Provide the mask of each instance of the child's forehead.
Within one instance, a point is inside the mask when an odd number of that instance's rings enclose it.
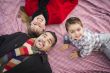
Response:
[[[77,27],[82,27],[81,24],[76,24],[78,23],[74,24],[70,24],[68,27],[70,28],[75,27],[73,29]]]

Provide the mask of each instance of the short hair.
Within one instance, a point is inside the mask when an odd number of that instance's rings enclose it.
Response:
[[[37,16],[42,14],[44,17],[46,21],[46,24],[48,24],[48,13],[45,11],[36,11],[32,16],[32,20],[31,21]]]
[[[65,27],[66,27],[66,31],[68,31],[68,27],[69,25],[80,24],[83,28],[83,25],[80,19],[76,17],[70,17],[70,18],[66,20]]]
[[[46,24],[48,24],[48,20],[49,16],[48,18],[48,12],[46,8],[47,4],[48,4],[49,0],[39,0],[38,3],[38,10],[35,12],[34,13],[32,16],[32,20],[37,16],[41,14],[43,15],[46,21]]]
[[[47,32],[51,33],[55,40],[55,41],[52,45],[51,47],[55,46],[55,45],[57,41],[57,37],[55,33],[56,32],[48,31],[44,31]]]

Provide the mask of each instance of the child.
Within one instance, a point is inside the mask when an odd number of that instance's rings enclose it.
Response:
[[[25,59],[31,55],[36,54],[37,53],[42,54],[43,50],[45,53],[47,51],[56,44],[57,40],[55,33],[48,31],[47,31],[42,34],[37,38],[31,38],[26,41],[21,47],[18,47],[12,50],[11,50],[1,58],[4,59],[5,57],[5,60],[7,56],[8,59],[7,60],[9,61],[5,62],[5,64],[2,63],[3,68],[4,66],[3,72],[9,71],[10,70],[14,67],[19,64],[23,61],[25,61]],[[3,54],[0,54],[0,58],[1,56]],[[19,36],[20,36],[20,34],[18,35]],[[18,37],[20,38],[22,37],[20,37]],[[3,53],[2,51],[1,53]],[[16,46],[16,43],[15,44]]]
[[[80,19],[76,17],[72,17],[68,19],[67,20],[65,24],[66,29],[68,33],[68,35],[64,36],[64,44],[62,48],[63,49],[64,49],[68,48],[68,44],[71,44],[78,48],[79,52],[78,50],[77,55],[75,51],[75,56],[73,52],[71,55],[71,57],[74,57],[72,58],[80,56],[81,57],[85,57],[91,54],[92,51],[97,50],[101,50],[110,60],[110,34],[108,33],[94,33],[88,30],[89,29],[84,29],[83,25]]]

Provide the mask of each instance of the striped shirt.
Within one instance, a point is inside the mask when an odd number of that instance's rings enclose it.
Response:
[[[79,40],[72,39],[72,38],[67,35],[64,36],[64,43],[67,44],[71,44],[78,48],[80,51],[80,56],[82,57],[86,57],[84,56],[90,55],[93,50],[99,50],[99,49],[101,46],[101,42],[100,42],[98,33],[94,33],[86,29],[85,28],[83,37]]]

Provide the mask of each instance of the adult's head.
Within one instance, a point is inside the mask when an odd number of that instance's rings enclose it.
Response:
[[[55,33],[50,31],[46,31],[42,33],[35,41],[35,47],[39,48],[41,51],[47,51],[56,44],[57,40],[57,37]]]
[[[33,14],[32,19],[30,23],[30,28],[31,32],[33,32],[37,34],[38,35],[39,35],[43,32],[44,32],[46,25],[46,24],[48,20],[47,21],[47,16],[45,12],[37,11]]]

